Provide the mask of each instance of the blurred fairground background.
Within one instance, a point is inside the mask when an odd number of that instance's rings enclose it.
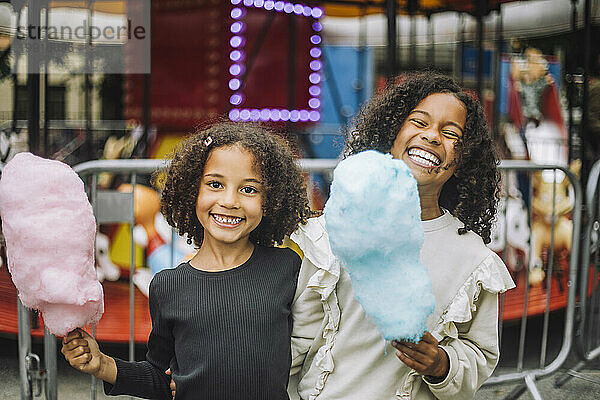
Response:
[[[261,121],[289,141],[306,175],[313,209],[321,209],[327,199],[332,170],[344,149],[344,131],[362,104],[387,86],[401,81],[406,72],[431,69],[453,76],[481,101],[502,162],[502,198],[490,248],[502,256],[518,286],[501,299],[502,357],[499,368],[480,398],[529,396],[533,398],[600,398],[599,368],[600,306],[597,241],[600,224],[597,189],[600,173],[600,67],[600,0],[336,0],[324,1],[202,0],[26,1],[0,1],[0,168],[19,152],[26,151],[70,164],[84,180],[99,224],[96,246],[97,277],[104,282],[106,313],[94,331],[102,343],[139,360],[150,329],[146,295],[149,281],[156,271],[186,258],[195,250],[171,231],[159,212],[160,188],[152,187],[148,174],[193,130],[219,120]],[[70,389],[80,376],[56,360],[56,340],[44,332],[42,317],[20,306],[8,272],[4,245],[0,247],[0,399],[32,398],[38,394],[49,399],[97,397],[96,386]]]

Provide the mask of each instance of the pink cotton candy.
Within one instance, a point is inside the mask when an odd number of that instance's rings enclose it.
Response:
[[[94,268],[94,246],[96,227],[92,208],[85,193],[83,183],[76,173],[65,163],[41,158],[28,153],[19,153],[4,167],[0,181],[0,216],[2,220],[2,228],[6,241],[9,270],[22,302],[26,307],[41,310],[47,329],[54,334],[62,337],[75,328],[98,322],[104,312],[103,291]]]

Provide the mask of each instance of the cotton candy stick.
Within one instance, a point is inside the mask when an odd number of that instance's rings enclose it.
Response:
[[[94,246],[96,227],[92,208],[85,193],[83,183],[76,173],[65,163],[41,158],[28,153],[19,153],[3,168],[0,180],[0,216],[6,242],[9,272],[18,291],[19,298],[26,307],[41,310],[46,328],[53,334],[63,336],[75,328],[98,322],[103,314],[104,307],[102,287],[97,278],[94,266]]]
[[[332,250],[350,276],[354,293],[369,319],[376,325],[383,337],[389,340],[393,339],[418,341],[426,329],[426,319],[434,311],[435,301],[427,268],[420,262],[420,252],[424,238],[420,215],[421,211],[416,181],[404,162],[375,151],[365,151],[342,160],[335,169],[329,197],[324,210],[326,225]]]

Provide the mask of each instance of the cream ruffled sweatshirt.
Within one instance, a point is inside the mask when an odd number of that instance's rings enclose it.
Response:
[[[323,217],[311,219],[290,237],[305,252],[293,306],[294,324],[292,336],[292,376],[289,389],[291,399],[361,400],[424,399],[472,399],[475,392],[492,373],[498,361],[498,294],[515,286],[502,260],[485,246],[481,238],[472,232],[458,236],[457,231],[463,224],[446,210],[441,217],[423,222],[425,238],[421,253],[422,262],[429,269],[437,307],[427,321],[428,330],[437,338],[449,357],[450,365],[449,373],[443,382],[431,383],[401,362],[395,355],[395,349],[384,340],[354,297],[348,274],[340,266],[331,251]],[[403,282],[398,282],[398,290],[402,290]]]

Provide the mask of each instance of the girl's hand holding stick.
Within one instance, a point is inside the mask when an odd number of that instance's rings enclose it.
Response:
[[[399,359],[405,364],[420,374],[441,382],[447,376],[449,368],[449,361],[448,356],[444,350],[438,346],[438,341],[432,334],[426,331],[421,340],[417,343],[405,341],[391,341],[392,346],[397,349],[396,354]]]
[[[63,340],[63,345],[61,351],[70,365],[80,371],[94,376],[97,378],[112,384],[116,382],[117,370],[114,359],[100,352],[97,341],[84,330],[77,328],[69,333]]]

